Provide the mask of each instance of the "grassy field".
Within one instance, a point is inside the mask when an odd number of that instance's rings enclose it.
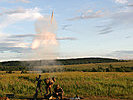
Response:
[[[112,65],[114,67],[119,67],[124,66],[129,67],[133,67],[133,61],[130,61],[126,62],[118,62],[104,63],[94,63],[84,64],[70,65],[65,65],[65,67],[80,67],[78,68],[84,67],[82,68],[91,67],[89,68],[98,67],[109,67],[107,66]]]
[[[98,96],[114,98],[119,98],[133,99],[133,72],[126,73],[122,72],[123,73],[119,72],[59,72],[55,73],[43,73],[40,75],[42,75],[41,79],[43,79],[47,77],[51,77],[55,76],[57,80],[58,81],[54,84],[60,84],[63,89],[65,93],[65,96],[72,97],[76,95],[77,94],[82,97],[89,97]],[[39,75],[39,74],[23,74],[15,73],[11,74],[1,73],[0,76],[0,95],[3,96],[8,93],[13,93],[17,96],[21,96],[26,97],[30,96],[31,98],[35,92],[36,84],[35,77]],[[45,85],[42,81],[42,93],[39,93],[40,96],[44,94],[45,92]]]
[[[80,64],[67,65],[63,65],[47,66],[39,66],[35,67],[36,70],[40,70],[38,69],[43,70],[41,71],[45,73],[50,72],[72,72],[76,71],[83,72],[133,72],[133,61],[129,61],[125,62],[119,62],[103,63],[96,63]]]
[[[73,70],[79,71],[86,70],[94,68],[103,67],[101,68],[106,68],[110,67],[110,65],[115,68],[126,67],[133,67],[133,61],[130,61],[126,62],[119,62],[105,63],[94,63],[84,64],[70,65],[60,66],[66,68],[68,71],[68,69]]]

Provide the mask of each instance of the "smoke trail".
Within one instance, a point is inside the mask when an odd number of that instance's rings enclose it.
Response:
[[[57,55],[58,41],[56,39],[56,35],[55,33],[57,29],[57,25],[55,19],[53,19],[53,12],[52,14],[52,18],[50,17],[42,17],[37,20],[35,24],[36,31],[37,33],[35,39],[33,40],[31,48],[36,52],[38,59],[56,59]],[[52,24],[51,22],[52,20]]]
[[[44,16],[40,18],[36,21],[35,26],[36,34],[31,46],[32,50],[32,54],[34,54],[30,56],[32,56],[32,60],[40,60],[37,65],[36,61],[34,66],[34,62],[30,65],[34,67],[33,70],[40,71],[49,70],[49,73],[53,67],[56,67],[56,60],[58,56],[57,50],[58,52],[58,46],[59,44],[57,40],[55,32],[57,31],[57,25],[55,19],[53,17],[53,13],[52,11],[52,16],[50,16],[44,17]]]

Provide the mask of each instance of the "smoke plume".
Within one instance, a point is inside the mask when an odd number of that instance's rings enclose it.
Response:
[[[52,17],[48,16],[50,17],[42,17],[37,20],[35,24],[35,29],[37,34],[35,35],[35,39],[33,40],[31,48],[32,48],[36,55],[37,56],[33,56],[39,59],[56,59],[57,57],[58,41],[56,39],[56,35],[55,33],[57,29],[57,25],[55,19],[53,19],[53,17]],[[53,14],[51,15],[53,16]]]
[[[32,62],[31,67],[32,65],[34,66],[33,70],[44,71],[49,70],[50,73],[50,71],[52,66],[55,67],[56,67],[57,63],[56,65],[56,60],[54,59],[57,59],[58,53],[57,54],[58,48],[58,43],[55,32],[57,31],[57,25],[55,19],[53,18],[53,14],[52,12],[52,16],[42,17],[41,17],[36,21],[35,26],[36,33],[35,38],[34,38],[31,46],[32,50],[32,59],[36,60],[40,60],[37,65],[36,63],[35,66]]]

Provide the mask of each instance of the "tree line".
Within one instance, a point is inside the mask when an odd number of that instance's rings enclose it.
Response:
[[[43,66],[52,65],[50,66],[54,65],[52,66],[57,65],[69,65],[78,64],[82,64],[97,63],[103,63],[118,62],[123,62],[124,60],[113,59],[107,58],[79,58],[75,59],[65,59],[49,60],[44,60],[28,61],[12,61],[0,62],[0,71],[20,71],[24,70],[28,71],[32,69],[33,69],[34,66]]]

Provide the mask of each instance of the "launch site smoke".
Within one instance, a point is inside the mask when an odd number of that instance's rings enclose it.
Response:
[[[44,16],[39,18],[35,23],[35,27],[36,33],[35,38],[34,38],[31,46],[33,54],[32,56],[31,54],[32,59],[35,60],[41,60],[38,63],[39,66],[34,66],[34,63],[35,62],[30,63],[30,66],[33,66],[33,70],[38,71],[43,71],[41,70],[45,71],[43,70],[51,71],[52,69],[57,70],[61,70],[60,68],[56,68],[58,67],[56,66],[60,64],[58,63],[57,65],[56,61],[56,60],[58,56],[58,52],[59,42],[57,41],[56,34],[55,34],[57,30],[57,26],[56,21],[54,18],[54,13],[53,11],[51,16]]]

